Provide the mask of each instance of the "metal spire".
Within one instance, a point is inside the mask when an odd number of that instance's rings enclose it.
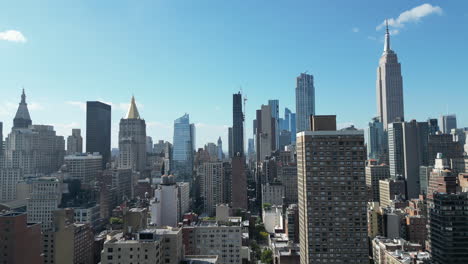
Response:
[[[391,50],[390,47],[390,35],[388,25],[388,19],[386,19],[386,32],[385,37],[384,52],[387,52]]]

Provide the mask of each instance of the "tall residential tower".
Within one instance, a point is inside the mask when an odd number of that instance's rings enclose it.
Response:
[[[315,94],[314,79],[313,75],[310,75],[305,73],[301,73],[301,75],[297,77],[296,94],[296,128],[297,132],[309,130],[309,119],[311,115],[315,115]]]

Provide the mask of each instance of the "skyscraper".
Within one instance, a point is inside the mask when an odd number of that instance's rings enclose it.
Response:
[[[268,103],[271,109],[271,115],[274,120],[275,128],[275,145],[278,149],[279,145],[280,130],[279,105],[279,100],[269,100]]]
[[[444,115],[440,116],[439,120],[440,128],[441,132],[445,134],[450,134],[452,129],[453,129],[457,128],[457,124],[456,115],[454,114],[450,115]]]
[[[428,164],[428,157],[427,153],[428,149],[428,136],[429,130],[427,122],[416,122],[414,119],[409,122],[396,122],[389,124],[388,129],[389,162],[390,164],[390,174],[392,179],[396,179],[403,176],[407,183],[407,198],[410,199],[417,198],[420,192],[419,179],[419,167]]]
[[[13,122],[14,123],[13,128],[28,128],[32,123],[27,106],[26,99],[26,97],[24,89],[23,89],[21,97],[21,100],[15,116]]]
[[[228,154],[229,158],[232,158],[233,156],[233,144],[232,146],[233,140],[233,131],[232,127],[229,127],[228,130]]]
[[[371,159],[379,159],[384,152],[384,133],[382,121],[381,123],[378,117],[372,119],[372,122],[369,122],[369,126],[367,130],[367,150],[368,158]]]
[[[291,141],[294,145],[296,142],[296,113],[291,113],[290,116],[290,125],[291,137]]]
[[[239,93],[233,95],[233,116],[232,137],[233,141],[232,145],[233,149],[233,155],[236,156],[239,152],[240,156],[244,156],[244,137],[243,133],[244,127],[243,129],[244,116],[242,106],[242,95],[239,91]]]
[[[290,109],[286,107],[284,111],[284,125],[285,126],[281,127],[281,130],[286,130],[291,131],[290,121],[291,119],[291,111]]]
[[[131,103],[125,117],[120,120],[119,129],[119,151],[118,168],[130,168],[136,171],[143,171],[146,167],[147,158],[146,145],[146,124],[144,119],[141,119],[133,96],[132,95]]]
[[[189,116],[190,115],[186,114],[179,118],[174,121],[173,149],[173,158],[174,168],[178,175],[187,180],[192,175],[193,153],[194,142],[192,142],[194,139],[194,135],[195,131],[194,126],[190,124]]]
[[[256,145],[257,161],[263,161],[266,156],[270,156],[272,151],[276,150],[275,143],[276,143],[275,136],[275,124],[274,119],[271,115],[271,106],[267,105],[262,105],[260,110],[256,110],[256,129],[255,133],[256,137]]]
[[[217,143],[217,156],[219,161],[222,161],[223,159],[223,150],[221,137],[219,137]]]
[[[366,212],[367,198],[365,177],[364,173],[366,156],[363,131],[352,129],[347,129],[336,131],[326,131],[317,126],[315,131],[307,131],[299,132],[297,139],[298,180],[300,260],[302,264],[331,262],[340,263],[368,263],[367,220]],[[322,160],[353,160],[345,165],[339,165],[339,162],[318,162]],[[334,116],[330,116],[330,122],[335,122]]]
[[[403,84],[401,72],[401,65],[398,61],[397,55],[390,47],[390,35],[387,27],[385,38],[384,51],[380,59],[378,68],[377,69],[377,79],[376,83],[377,97],[377,108],[378,114],[385,130],[387,130],[389,124],[398,121],[404,121],[403,87]]]
[[[98,152],[102,155],[103,169],[110,160],[111,136],[111,106],[97,101],[87,101],[86,128],[86,152],[92,153]]]
[[[301,73],[296,80],[296,88],[295,92],[296,100],[296,128],[297,132],[305,131],[310,129],[309,119],[311,115],[315,115],[315,94],[314,79],[313,75],[310,75],[305,73]]]
[[[70,154],[82,153],[83,151],[83,139],[81,135],[81,129],[72,129],[72,135],[67,138],[67,154],[72,155]]]

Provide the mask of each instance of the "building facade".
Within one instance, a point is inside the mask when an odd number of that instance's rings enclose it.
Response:
[[[144,119],[141,119],[133,96],[132,98],[130,106],[126,116],[120,120],[119,137],[119,155],[118,164],[119,168],[129,168],[140,172],[146,169],[147,156],[146,145],[146,123]]]
[[[299,226],[301,263],[320,263],[333,261],[337,262],[360,263],[368,263],[367,220],[367,198],[365,180],[365,167],[366,153],[364,145],[364,132],[356,130],[342,130],[338,131],[305,131],[298,133],[297,141],[299,216]]]
[[[103,156],[102,163],[102,168],[105,168],[106,164],[110,161],[111,155],[111,106],[107,104],[101,102],[95,101],[88,101],[86,105],[86,152],[93,153],[98,152]]]
[[[295,92],[296,102],[296,131],[299,132],[305,131],[310,129],[310,116],[315,114],[315,94],[314,79],[313,75],[302,73],[296,79],[296,88]]]
[[[401,65],[398,61],[397,55],[390,47],[390,34],[387,27],[387,31],[385,37],[384,51],[380,59],[378,68],[377,69],[377,79],[376,83],[377,97],[377,110],[380,120],[383,124],[384,129],[387,130],[389,124],[398,121],[404,121],[403,87],[403,83],[401,71]]]

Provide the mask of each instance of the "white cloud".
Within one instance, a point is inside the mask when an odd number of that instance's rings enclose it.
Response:
[[[377,41],[377,38],[374,36],[368,36],[367,38],[370,40]]]
[[[38,110],[43,110],[44,108],[45,107],[41,104],[36,102],[31,102],[33,103],[28,103],[28,108],[30,111],[33,110],[37,111]]]
[[[0,104],[0,117],[13,119],[15,114],[18,107],[18,106],[17,102],[16,104],[12,102],[4,102]]]
[[[86,104],[85,102],[75,101],[68,101],[65,103],[70,105],[79,107],[82,111],[86,111]]]
[[[24,35],[20,32],[15,30],[5,30],[7,31],[0,32],[0,40],[4,40],[6,41],[23,43],[27,42],[27,40]]]
[[[430,4],[426,3],[421,5],[405,11],[400,14],[397,18],[392,18],[388,19],[388,25],[395,28],[403,28],[406,23],[416,23],[420,22],[423,17],[433,14],[442,15],[443,11],[441,7],[437,6],[433,6]],[[386,27],[386,21],[384,21],[376,27],[376,30],[380,30]]]
[[[357,33],[361,30],[357,27],[353,27],[352,30],[352,32]]]

